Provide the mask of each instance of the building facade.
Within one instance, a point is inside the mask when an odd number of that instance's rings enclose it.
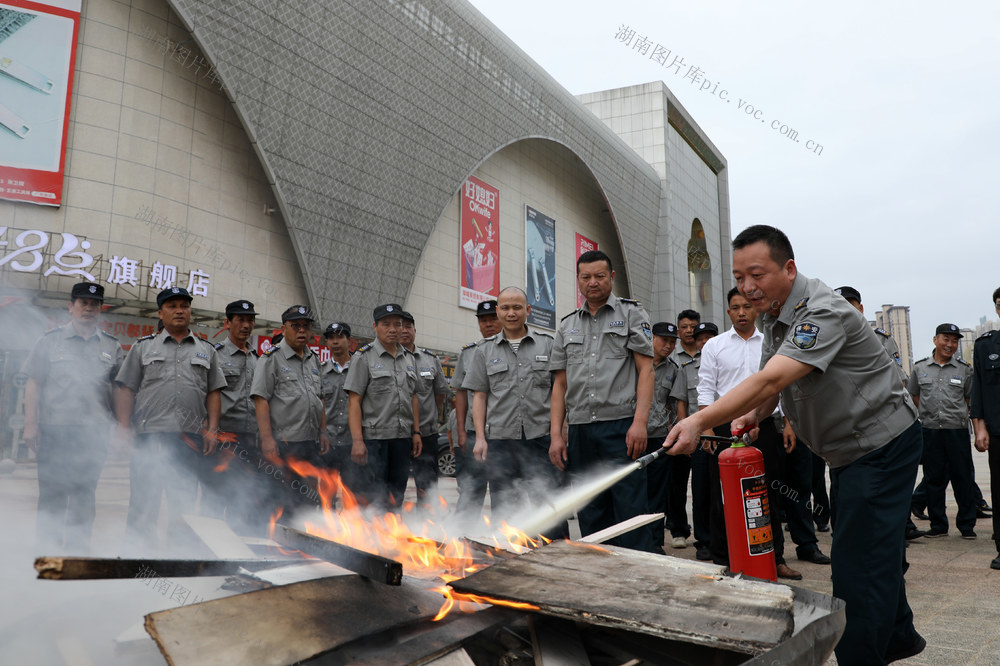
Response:
[[[87,0],[80,18],[66,147],[63,198],[58,208],[0,199],[0,327],[7,338],[0,407],[5,425],[21,406],[17,378],[20,360],[41,332],[66,320],[66,296],[73,282],[93,278],[106,286],[106,327],[126,344],[156,329],[155,295],[163,286],[183,285],[194,293],[195,330],[210,339],[219,335],[224,304],[241,297],[255,302],[261,332],[269,332],[289,304],[309,304],[322,321],[347,321],[359,337],[369,330],[373,306],[398,301],[417,317],[418,344],[451,353],[479,335],[466,296],[494,296],[504,285],[526,286],[548,326],[577,306],[574,264],[580,248],[595,245],[613,257],[617,294],[642,300],[656,320],[694,306],[721,322],[728,277],[728,205],[724,160],[661,83],[638,87],[634,95],[660,105],[656,137],[625,136],[573,96],[463,0],[323,0],[295,5],[194,0]],[[2,437],[7,450],[18,437],[16,417]],[[34,21],[6,41],[29,40]],[[6,142],[19,139],[0,132],[0,163]]]
[[[896,306],[889,304],[883,304],[880,310],[875,313],[877,327],[889,333],[899,348],[904,370],[908,377],[912,373],[914,357],[909,314],[909,306]]]

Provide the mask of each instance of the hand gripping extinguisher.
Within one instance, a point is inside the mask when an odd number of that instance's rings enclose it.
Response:
[[[749,436],[717,439],[733,442],[732,446],[719,454],[718,461],[722,492],[730,568],[732,572],[767,580],[778,581],[774,554],[772,526],[772,510],[769,504],[763,456],[760,450],[749,445]]]

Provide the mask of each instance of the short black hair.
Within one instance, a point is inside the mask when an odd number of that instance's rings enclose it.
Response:
[[[734,287],[728,292],[727,299],[727,304],[731,305],[731,301],[734,296],[740,294],[738,287]]]
[[[790,259],[794,259],[794,253],[788,237],[779,229],[766,225],[753,225],[739,233],[732,243],[733,250],[738,250],[759,242],[763,242],[768,246],[771,259],[781,267]]]
[[[1000,288],[997,288],[993,293],[993,301],[995,304],[997,300],[1000,299]]]
[[[700,323],[701,319],[700,313],[691,309],[687,309],[680,312],[677,319],[679,325],[680,319],[688,319],[693,320]]]
[[[613,270],[613,266],[610,258],[603,252],[599,250],[591,250],[581,254],[576,263],[577,270],[577,274],[579,274],[579,266],[583,263],[592,263],[600,261],[603,261],[607,263],[609,272]]]

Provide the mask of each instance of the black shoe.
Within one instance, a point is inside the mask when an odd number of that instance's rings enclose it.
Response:
[[[961,535],[963,539],[973,540],[977,538],[976,533],[972,530],[962,530]]]
[[[890,663],[896,661],[909,658],[921,653],[926,647],[926,640],[921,636],[917,635],[917,640],[909,646],[890,653],[886,654],[885,659],[886,663]]]
[[[917,529],[918,528],[907,529],[905,536],[905,540],[912,540],[928,535],[928,531]]]
[[[914,517],[921,520],[929,520],[929,516],[926,513],[926,509],[919,509],[915,507],[911,507],[911,512]]]
[[[797,555],[797,559],[801,561],[807,561],[819,565],[829,565],[831,561],[830,557],[822,553],[818,548],[808,553]]]
[[[986,499],[981,499],[978,505],[978,508],[984,511],[988,512],[992,512],[992,508],[990,506],[985,500]]]
[[[1000,554],[998,554],[998,556],[992,560],[990,564],[990,568],[996,570],[1000,570]]]
[[[821,524],[817,524],[815,528],[817,532],[825,533],[830,531],[830,527],[829,523],[825,523]]]
[[[712,560],[712,555],[710,550],[706,547],[698,547],[696,551],[696,559],[702,561],[708,561]]]
[[[980,507],[977,507],[976,514],[977,519],[987,519],[992,518],[992,513]]]
[[[927,538],[935,538],[947,536],[948,532],[947,530],[936,530],[932,529],[923,534]]]

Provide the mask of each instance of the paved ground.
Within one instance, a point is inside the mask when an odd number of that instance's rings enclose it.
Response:
[[[38,497],[34,464],[19,463],[12,474],[0,476],[0,620],[0,664],[163,664],[163,660],[151,647],[151,640],[133,652],[115,654],[110,640],[131,625],[138,630],[142,614],[178,605],[140,581],[96,581],[66,582],[33,580],[34,507]],[[972,666],[1000,665],[1000,572],[988,568],[995,553],[989,521],[980,521],[977,541],[962,540],[956,532],[946,538],[916,540],[907,551],[911,567],[907,576],[908,593],[918,629],[928,642],[928,648],[920,657],[897,663]],[[121,541],[128,498],[128,466],[121,462],[108,462],[99,487],[96,532],[106,554],[113,555]],[[794,560],[794,549],[789,563],[805,575],[796,585],[830,594],[829,567]],[[977,479],[988,496],[988,473],[983,456],[977,456]],[[442,494],[451,501],[457,495],[453,479],[442,480]],[[668,555],[694,559],[694,548],[668,549]],[[829,554],[830,534],[819,534],[822,549]],[[954,502],[949,496],[949,509],[954,519]]]

